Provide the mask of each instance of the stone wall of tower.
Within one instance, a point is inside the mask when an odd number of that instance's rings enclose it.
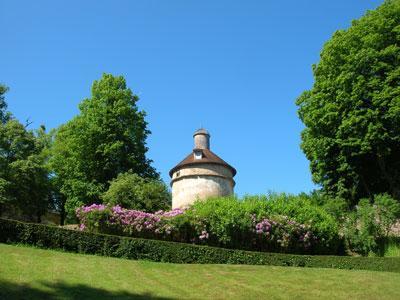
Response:
[[[212,164],[202,164],[191,167],[187,166],[173,173],[171,185],[172,187],[172,208],[182,208],[187,207],[194,203],[197,200],[203,200],[212,197],[232,195],[235,183],[232,177],[232,173],[230,169],[220,165]]]

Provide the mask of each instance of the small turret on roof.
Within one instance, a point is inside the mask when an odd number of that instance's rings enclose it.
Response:
[[[205,129],[203,128],[199,128],[201,129],[196,130],[193,135],[194,139],[194,149],[210,149],[210,136],[209,132]]]

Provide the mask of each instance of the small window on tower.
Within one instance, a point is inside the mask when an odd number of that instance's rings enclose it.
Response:
[[[194,152],[194,158],[197,159],[202,159],[203,155],[202,150],[198,149],[195,149]]]

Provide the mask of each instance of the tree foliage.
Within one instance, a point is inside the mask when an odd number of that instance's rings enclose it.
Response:
[[[125,79],[121,76],[117,77],[104,73],[101,79],[93,82],[91,98],[82,101],[79,106],[80,114],[59,128],[55,135],[51,163],[54,172],[57,177],[61,191],[66,198],[66,208],[72,215],[76,207],[89,203],[101,201],[101,194],[107,190],[110,181],[120,173],[130,170],[143,177],[158,178],[158,174],[151,165],[151,161],[146,156],[146,139],[150,132],[147,128],[147,123],[145,119],[145,112],[138,109],[137,104],[138,98],[126,85]]]
[[[6,122],[10,119],[10,114],[11,113],[7,112],[7,103],[6,105],[4,94],[8,91],[8,87],[7,87],[4,85],[0,84],[0,123],[4,124]]]
[[[40,221],[40,217],[46,212],[49,199],[48,172],[44,164],[45,157],[43,153],[44,146],[42,137],[45,135],[44,128],[39,129],[36,134],[32,131],[27,130],[21,123],[14,119],[10,119],[5,123],[0,125],[0,212],[8,211],[27,218],[32,221]]]
[[[311,90],[305,91],[297,100],[299,115],[306,127],[302,133],[302,149],[310,161],[310,167],[314,181],[322,186],[323,190],[332,196],[350,199],[352,203],[363,197],[373,198],[373,194],[387,193],[400,200],[400,21],[400,0],[386,2],[374,11],[370,11],[361,19],[354,21],[348,30],[338,30],[324,46],[318,64],[313,66],[315,82]]]
[[[171,196],[165,184],[161,180],[155,179],[143,178],[131,172],[120,173],[117,178],[112,181],[107,192],[104,193],[103,198],[104,202],[113,205],[121,205],[122,207],[130,209],[143,210],[147,212],[153,212],[170,208],[171,204]]]

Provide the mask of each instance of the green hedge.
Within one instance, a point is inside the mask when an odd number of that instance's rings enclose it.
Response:
[[[141,259],[161,262],[180,263],[221,264],[240,264],[286,266],[331,268],[348,269],[359,269],[383,271],[400,272],[400,258],[382,258],[360,257],[298,255],[244,251],[171,242],[98,234],[70,230],[45,225],[26,223],[10,220],[0,219],[0,243],[20,243],[32,245],[43,248],[56,249],[73,252],[134,259]]]

